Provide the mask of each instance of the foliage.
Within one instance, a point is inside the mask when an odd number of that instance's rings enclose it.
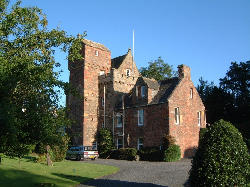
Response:
[[[202,138],[195,156],[192,162],[192,167],[190,171],[190,178],[189,178],[191,186],[241,186],[246,185],[249,178],[250,171],[249,158],[246,145],[243,140],[241,135],[237,129],[230,123],[223,120],[219,120],[214,124],[209,127],[207,132],[204,134],[204,138]]]
[[[149,63],[148,67],[143,67],[139,70],[142,76],[149,78],[152,78],[158,81],[159,81],[163,80],[167,78],[171,78],[175,72],[173,70],[172,66],[164,62],[164,60],[160,57],[158,57],[158,59],[154,61],[149,62],[148,65]]]
[[[159,149],[159,147],[146,147],[142,148],[142,149],[138,151],[139,157],[140,155],[140,160],[145,161],[162,161],[163,159],[163,154],[162,150]]]
[[[212,124],[220,119],[224,119],[233,123],[242,134],[246,143],[248,138],[250,140],[250,128],[248,128],[250,121],[249,115],[250,111],[250,91],[249,87],[250,83],[250,61],[237,63],[238,62],[232,62],[224,78],[220,79],[220,87],[216,86],[212,83],[209,83],[200,78],[200,82],[197,89],[207,110],[206,114],[208,123]]]
[[[137,151],[135,148],[122,148],[120,149],[115,149],[111,151],[110,158],[114,159],[123,160],[127,160],[132,161],[136,159]]]
[[[168,147],[175,144],[176,142],[175,138],[172,136],[168,134],[166,134],[163,138],[162,142],[164,143],[162,143],[163,149],[164,150],[168,149]]]
[[[0,170],[0,186],[21,186],[25,187],[32,186],[54,186],[63,187],[76,186],[81,183],[82,184],[88,181],[102,176],[111,174],[118,171],[120,169],[115,167],[111,166],[92,164],[89,163],[79,164],[79,162],[71,161],[66,161],[58,162],[54,163],[54,167],[48,167],[43,163],[34,163],[32,159],[21,159],[21,168],[19,168],[18,159],[14,158],[11,159],[3,156],[3,158]]]
[[[163,160],[166,162],[172,162],[180,160],[181,156],[180,146],[178,145],[171,145],[164,151],[164,155]]]
[[[204,134],[209,130],[206,128],[200,128],[199,137],[199,143],[204,136]]]
[[[48,30],[46,17],[39,8],[35,7],[26,8],[21,6],[20,0],[10,9],[8,0],[2,0],[0,4],[0,99],[0,151],[13,156],[22,156],[30,151],[34,145],[41,143],[51,145],[58,142],[57,140],[61,133],[59,129],[61,129],[70,123],[66,119],[65,114],[59,106],[59,92],[57,88],[67,88],[67,84],[59,80],[59,71],[54,70],[61,65],[55,61],[54,55],[57,48],[65,52],[69,51],[69,47],[72,46],[69,58],[70,61],[80,59],[79,48],[80,38],[77,39],[67,35],[64,31],[57,29]]]
[[[109,156],[110,152],[113,148],[113,141],[112,134],[110,130],[105,128],[101,128],[97,133],[97,136],[96,137],[98,146],[97,146],[100,159],[101,158],[105,158]]]
[[[70,139],[69,137],[65,135],[65,136],[62,137],[62,142],[61,144],[52,146],[52,161],[57,162],[64,160],[65,156],[66,158],[66,153],[68,149],[68,144]]]

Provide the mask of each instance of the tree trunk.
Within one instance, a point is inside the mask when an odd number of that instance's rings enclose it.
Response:
[[[48,146],[47,144],[46,149],[47,155],[46,153],[47,161],[47,165],[49,166],[53,166],[52,160],[51,160],[49,152],[50,148],[49,144]]]

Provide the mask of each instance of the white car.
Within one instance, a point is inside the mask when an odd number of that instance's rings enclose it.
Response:
[[[95,146],[72,146],[74,147],[69,147],[71,148],[67,151],[66,155],[66,159],[74,159],[79,161],[80,160],[83,158],[84,159],[90,159],[95,160],[99,155],[97,150]]]

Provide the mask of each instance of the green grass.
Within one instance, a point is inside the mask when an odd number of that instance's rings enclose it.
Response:
[[[43,163],[35,163],[30,159],[21,159],[20,166],[19,165],[19,159],[15,158],[10,159],[6,157],[2,157],[2,162],[0,166],[0,186],[17,187],[41,186],[45,187],[52,186],[58,186],[62,187],[75,186],[76,184],[83,183],[89,180],[117,172],[119,169],[115,167],[111,166],[100,165],[94,164],[84,162],[68,161],[57,162],[53,163],[53,166],[48,166]]]

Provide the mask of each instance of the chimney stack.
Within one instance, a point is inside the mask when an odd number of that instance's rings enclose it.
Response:
[[[178,70],[179,78],[183,79],[184,78],[190,80],[191,80],[190,67],[187,66],[183,64],[178,66]]]

